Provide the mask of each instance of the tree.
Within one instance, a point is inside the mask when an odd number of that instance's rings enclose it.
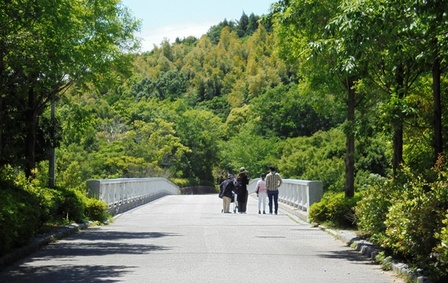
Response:
[[[356,99],[355,83],[359,80],[360,70],[356,60],[361,51],[355,47],[354,43],[359,43],[359,39],[353,37],[341,39],[337,36],[345,36],[339,34],[335,36],[328,32],[327,28],[333,18],[338,16],[340,1],[295,1],[291,2],[285,0],[273,5],[274,21],[274,30],[278,33],[280,52],[288,61],[299,60],[301,76],[308,76],[304,71],[311,69],[315,72],[330,70],[333,77],[330,81],[335,79],[339,80],[346,92],[347,115],[345,132],[347,137],[346,144],[346,160],[345,196],[350,197],[354,196],[355,159],[355,111]],[[306,66],[311,63],[312,68]]]
[[[258,23],[259,17],[252,13],[249,16],[247,30],[247,35],[251,35],[257,30],[259,25]]]
[[[239,22],[238,20],[237,33],[240,38],[241,38],[247,35],[249,23],[249,18],[243,11],[242,17],[241,15]]]
[[[221,124],[220,119],[215,116],[210,112],[205,110],[187,110],[181,116],[179,121],[177,121],[177,131],[181,137],[182,143],[192,151],[186,152],[178,166],[183,166],[183,177],[187,178],[194,183],[210,184],[214,183],[213,169],[218,163],[218,142],[221,136],[220,128]]]
[[[209,40],[215,44],[217,44],[218,43],[221,36],[221,32],[225,27],[229,27],[232,30],[236,29],[235,28],[235,23],[232,21],[229,22],[227,19],[225,19],[217,25],[210,27],[206,35],[209,39]]]
[[[447,61],[446,59],[448,55],[446,30],[448,29],[447,22],[447,12],[448,2],[445,0],[440,0],[436,1],[428,1],[416,2],[416,14],[422,32],[423,44],[429,47],[429,52],[426,52],[429,66],[433,82],[432,86],[433,94],[433,145],[434,151],[433,162],[435,163],[438,159],[440,154],[443,154],[444,142],[443,144],[442,110],[441,95],[442,91],[441,84],[441,78],[444,71],[447,67]]]
[[[362,50],[357,46],[362,46],[363,53],[358,56],[361,66],[365,66],[363,79],[374,81],[372,85],[380,88],[387,95],[388,99],[384,105],[385,116],[389,117],[390,128],[392,129],[394,150],[392,164],[395,175],[403,162],[403,145],[404,123],[410,112],[405,101],[417,79],[423,72],[420,55],[423,51],[418,32],[418,25],[415,15],[415,10],[411,1],[396,2],[392,1],[360,1],[354,0],[350,2],[345,2],[341,7],[341,14],[333,21],[335,30],[342,31],[342,39],[347,42],[347,35],[351,38],[357,38],[358,42],[354,41],[350,42],[351,48]],[[377,62],[372,65],[372,61]]]
[[[0,164],[12,163],[24,167],[27,175],[31,176],[36,160],[37,127],[41,115],[51,102],[57,99],[68,88],[76,82],[80,84],[95,81],[107,82],[119,73],[124,73],[131,57],[125,53],[137,47],[133,34],[138,28],[139,23],[132,18],[126,8],[122,6],[118,0],[79,1],[59,0],[49,0],[31,1],[18,1],[0,3],[0,11],[2,11],[0,41],[0,73],[1,81],[0,106],[3,114],[0,126],[0,155],[4,156],[6,149],[4,144],[14,144],[15,150],[20,155],[3,157]],[[15,128],[10,128],[9,123],[13,120],[17,120]]]

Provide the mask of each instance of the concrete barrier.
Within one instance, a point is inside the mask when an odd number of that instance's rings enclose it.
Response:
[[[323,185],[321,181],[304,180],[290,179],[283,179],[283,182],[279,189],[279,202],[285,203],[287,205],[302,212],[305,216],[304,220],[308,222],[308,217],[309,207],[314,203],[320,201],[323,195]],[[259,178],[257,178],[252,180],[248,186],[248,193],[254,193],[256,184]]]
[[[118,179],[88,180],[86,183],[89,197],[97,198],[107,203],[108,207],[108,212],[113,215],[120,213],[151,201],[166,195],[175,194],[179,194],[179,187],[164,178],[122,178]]]

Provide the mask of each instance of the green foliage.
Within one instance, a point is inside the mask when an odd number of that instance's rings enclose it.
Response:
[[[335,227],[342,228],[356,228],[356,220],[354,216],[354,209],[361,196],[357,192],[353,198],[347,198],[344,193],[340,192],[340,193],[327,192],[319,202],[313,204],[310,208],[309,213],[309,217],[310,221],[322,224],[323,223],[328,224]]]
[[[0,193],[2,196],[0,199],[0,253],[6,252],[13,248],[19,247],[24,244],[32,237],[41,232],[45,226],[54,226],[74,222],[81,223],[87,218],[90,220],[102,222],[108,218],[106,203],[93,199],[87,198],[83,193],[78,190],[61,188],[49,189],[41,186],[38,178],[30,181],[25,177],[24,173],[9,166],[0,169]]]
[[[97,221],[103,223],[107,220],[108,216],[107,211],[107,205],[105,202],[92,198],[86,198],[85,196],[84,200],[85,206],[85,212],[84,212],[87,219],[91,221]]]
[[[178,178],[171,178],[170,181],[174,183],[176,185],[180,187],[188,187],[186,186],[190,185],[190,181],[188,179]]]
[[[149,78],[143,78],[138,84],[134,85],[130,94],[137,99],[153,98],[162,99],[160,100],[169,99],[174,100],[180,97],[185,93],[188,80],[188,75],[185,73],[173,70],[170,70],[165,72],[161,72],[157,78],[157,80],[153,81]]]
[[[448,211],[446,211],[445,217],[442,221],[442,226],[440,232],[435,232],[435,237],[438,241],[437,245],[433,249],[436,261],[436,262],[433,274],[434,274],[433,278],[442,282],[448,278]]]
[[[370,235],[374,241],[378,243],[385,232],[386,228],[385,220],[390,207],[393,201],[400,193],[400,185],[388,179],[380,180],[367,189],[363,190],[360,194],[361,198],[357,204],[355,210],[355,214],[356,216],[358,229],[364,234]]]
[[[83,194],[78,191],[70,189],[61,189],[60,203],[58,208],[57,215],[64,218],[68,221],[72,221],[78,223],[82,222],[84,219],[85,204],[83,201]]]
[[[260,17],[255,15],[252,13],[248,16],[243,12],[242,16],[240,17],[239,21],[235,20],[236,21],[229,21],[225,19],[217,25],[210,27],[206,35],[214,44],[218,43],[220,38],[222,29],[226,27],[233,31],[237,31],[238,36],[241,37],[250,36],[257,30]],[[268,24],[265,25],[268,26]]]
[[[287,86],[281,85],[268,90],[258,97],[253,99],[251,103],[254,114],[258,116],[258,122],[256,131],[265,136],[289,137],[310,136],[319,131],[326,131],[342,122],[342,118],[335,116],[329,116],[322,114],[315,110],[310,98],[303,95],[297,91],[297,85],[292,84]],[[269,116],[264,114],[269,112]]]
[[[45,123],[46,118],[42,115],[52,101],[57,100],[67,88],[77,82],[81,85],[95,81],[100,86],[115,81],[118,75],[127,74],[131,56],[125,51],[134,51],[137,44],[133,34],[138,28],[139,23],[132,18],[127,9],[116,0],[82,1],[74,1],[59,0],[50,2],[25,0],[4,2],[0,4],[2,15],[0,22],[2,29],[0,37],[0,52],[2,60],[0,67],[1,88],[0,135],[2,139],[0,150],[0,165],[11,164],[25,168],[27,176],[31,176],[37,162],[44,158],[50,144],[56,145],[57,138],[48,134],[53,131],[58,124]]]
[[[355,209],[358,227],[365,234],[370,235],[370,239],[379,244],[396,257],[404,258],[413,266],[421,268],[434,279],[440,280],[448,277],[446,243],[447,239],[447,229],[448,189],[446,185],[446,172],[441,165],[441,158],[430,174],[423,175],[414,173],[409,167],[404,167],[400,172],[399,177],[394,180],[385,179],[361,192],[362,197]]]
[[[428,63],[439,57],[443,66],[447,52],[444,38],[438,36],[446,27],[443,11],[424,2],[362,1],[355,5],[350,1],[281,1],[273,5],[273,13],[261,19],[243,14],[239,21],[225,21],[213,27],[201,38],[176,39],[175,45],[165,41],[159,47],[143,54],[130,54],[122,51],[134,43],[132,34],[138,24],[117,1],[102,0],[98,2],[58,1],[42,10],[40,3],[27,1],[29,17],[25,17],[19,4],[10,1],[0,5],[5,14],[1,20],[0,53],[4,55],[1,67],[0,164],[29,162],[26,144],[35,144],[36,162],[45,158],[50,139],[49,111],[45,111],[53,93],[57,98],[57,126],[61,126],[61,143],[57,151],[57,189],[45,189],[47,162],[39,162],[34,179],[28,180],[17,168],[1,171],[1,189],[6,188],[0,212],[0,224],[12,223],[17,231],[10,232],[2,225],[0,232],[6,246],[15,246],[20,235],[37,233],[33,227],[23,227],[22,215],[38,226],[49,222],[80,221],[85,219],[102,221],[106,217],[104,203],[84,197],[84,180],[96,178],[147,177],[164,176],[180,186],[213,183],[218,175],[245,166],[255,178],[270,164],[275,164],[284,178],[322,180],[326,196],[309,210],[314,221],[349,227],[357,225],[361,231],[396,254],[421,263],[432,254],[431,268],[446,273],[447,211],[446,191],[441,173],[429,170],[433,162],[433,108],[432,69]],[[354,151],[357,193],[350,199],[343,197],[347,134],[356,139]],[[389,173],[392,150],[400,151],[391,134],[399,132],[403,129],[403,159],[410,171],[396,172],[394,181],[381,179]],[[347,101],[347,81],[353,82],[354,100]],[[446,74],[442,73],[442,89],[446,91]],[[356,109],[348,115],[347,102]],[[32,142],[30,133],[36,134],[36,143]],[[132,70],[126,63],[134,59]],[[30,105],[29,109],[22,109],[19,105]],[[116,74],[128,74],[124,79]]]
[[[220,130],[221,120],[215,116],[210,111],[200,110],[189,110],[182,114],[182,120],[179,122],[178,127],[179,134],[187,147],[191,149],[191,151],[185,153],[181,159],[181,162],[177,165],[187,165],[183,168],[178,168],[183,171],[183,176],[188,176],[189,179],[196,180],[197,184],[214,184],[213,168],[218,164],[218,142],[222,136],[222,134]]]
[[[393,202],[389,209],[385,222],[386,228],[385,232],[386,236],[381,244],[393,252],[393,253],[404,257],[423,266],[427,266],[432,250],[438,243],[434,235],[435,233],[441,231],[445,216],[445,212],[448,208],[448,189],[446,186],[446,178],[445,173],[438,175],[438,179],[431,183],[421,176],[413,174],[408,168],[404,168],[402,175],[406,179],[401,192]]]
[[[389,172],[389,160],[388,152],[390,152],[390,147],[387,140],[380,134],[376,135],[366,136],[358,138],[356,144],[356,169],[357,173],[356,177],[358,178],[359,174],[357,174],[361,171],[367,172],[367,174],[376,174],[380,176],[387,176]],[[364,184],[367,182],[361,182],[360,185]]]
[[[403,258],[412,266],[422,268],[429,275],[435,279],[445,278],[448,274],[446,267],[446,248],[445,244],[446,238],[446,213],[448,209],[448,190],[446,184],[446,171],[442,168],[441,158],[428,176],[423,176],[412,172],[409,167],[404,167],[400,172],[399,177],[393,180],[381,180],[370,188],[365,190],[361,194],[362,198],[358,203],[355,209],[359,231],[371,236],[371,240],[381,245],[388,252],[396,257]]]
[[[18,188],[11,184],[4,184],[1,185],[0,190],[1,195],[0,202],[0,254],[12,248],[21,246],[27,242],[30,237],[34,236],[42,224],[41,221],[41,212],[39,208],[39,202],[37,197],[31,193]]]
[[[240,167],[244,166],[250,173],[250,178],[258,178],[262,171],[266,173],[269,165],[278,163],[277,162],[283,143],[280,139],[274,137],[270,138],[266,138],[260,135],[252,135],[246,131],[242,131],[228,140],[219,144],[219,158],[221,166],[226,172],[237,173]]]
[[[330,191],[339,192],[343,190],[344,182],[344,160],[345,136],[339,129],[333,129],[327,132],[318,132],[309,138],[305,137],[294,138],[286,140],[283,149],[281,159],[278,166],[283,175],[289,178],[293,178],[313,180],[319,180],[323,182],[324,191]]]

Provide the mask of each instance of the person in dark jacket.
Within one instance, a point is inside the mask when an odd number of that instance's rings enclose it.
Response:
[[[236,182],[234,177],[232,174],[228,174],[227,179],[223,181],[220,185],[220,190],[219,197],[223,199],[223,212],[226,213],[230,213],[230,204],[232,201],[234,194],[235,190],[235,184]]]
[[[246,210],[248,198],[248,193],[247,186],[249,183],[248,171],[243,167],[240,167],[240,172],[237,178],[238,186],[237,192],[238,210],[241,213],[246,213]]]

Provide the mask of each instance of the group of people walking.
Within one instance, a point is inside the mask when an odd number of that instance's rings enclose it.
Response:
[[[233,200],[236,193],[236,199],[239,213],[246,213],[248,194],[247,186],[249,183],[248,171],[242,166],[237,177],[231,174],[227,174],[227,179],[220,183],[220,190],[219,197],[223,199],[223,213],[230,213],[230,205]],[[266,197],[269,201],[268,205],[270,214],[274,213],[278,215],[278,196],[279,192],[278,190],[282,183],[282,179],[276,171],[274,166],[269,166],[269,174],[262,173],[256,185],[256,191],[258,198],[258,213],[266,214]]]

